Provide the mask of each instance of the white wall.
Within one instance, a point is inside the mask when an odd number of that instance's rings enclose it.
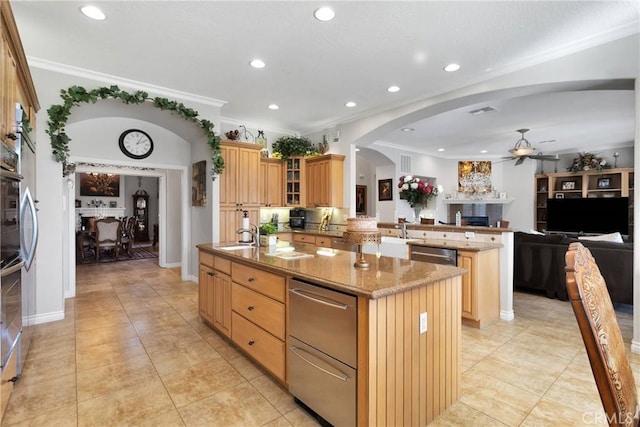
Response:
[[[175,170],[168,170],[166,177],[166,234],[164,237],[164,246],[166,249],[166,261],[169,266],[179,266],[180,264],[183,249],[181,244],[183,224],[182,213],[184,204],[183,199],[185,198],[182,186],[182,172]],[[189,201],[191,197],[190,191],[188,195]],[[188,247],[192,246],[189,242]],[[193,274],[193,271],[188,273]]]

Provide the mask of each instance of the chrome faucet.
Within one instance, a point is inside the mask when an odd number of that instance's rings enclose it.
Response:
[[[249,229],[243,228],[239,228],[236,232],[236,234],[241,234],[246,232],[250,233],[252,237],[253,243],[255,243],[256,247],[260,247],[260,242],[258,232],[258,230],[256,226],[252,224]]]
[[[408,237],[407,235],[406,222],[401,222],[403,223],[396,224],[395,227],[396,229],[400,229],[400,238],[405,239],[409,238]]]

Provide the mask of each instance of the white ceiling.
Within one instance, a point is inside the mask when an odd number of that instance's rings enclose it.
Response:
[[[78,12],[83,1],[10,1],[30,64],[56,63],[227,102],[222,109],[223,118],[257,128],[308,133],[441,94],[578,51],[640,33],[640,7],[638,1],[355,1],[333,2],[296,1],[95,1],[107,15],[106,21],[91,21]],[[469,106],[403,125],[416,130],[408,133],[395,130],[378,138],[414,151],[446,156],[477,156],[480,149],[488,149],[488,156],[505,154],[518,138],[516,128],[532,128],[526,138],[543,153],[564,152],[600,144],[631,145],[634,137],[634,96],[632,90],[577,91],[518,97]],[[316,21],[312,14],[317,7],[328,4],[334,8],[337,17],[331,22]],[[473,117],[468,111],[489,105],[499,111]],[[247,64],[256,57],[266,61],[266,67],[257,71]],[[458,62],[462,68],[453,74],[441,69],[450,62]],[[621,60],[638,55],[637,42],[634,52],[621,52]],[[392,84],[402,88],[397,94],[385,91]],[[266,108],[271,102],[281,106],[276,112]],[[345,108],[347,100],[357,102],[356,108]],[[439,147],[447,147],[446,153],[437,153]]]

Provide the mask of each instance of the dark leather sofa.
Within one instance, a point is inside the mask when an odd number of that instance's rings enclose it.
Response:
[[[607,285],[613,303],[624,304],[633,304],[633,243],[620,243],[601,241],[580,240],[560,234],[544,235],[538,235],[521,232],[514,232],[514,286],[515,290],[533,291],[537,293],[542,293],[548,297],[563,300],[568,300],[565,275],[565,254],[570,243],[579,241],[591,252]]]

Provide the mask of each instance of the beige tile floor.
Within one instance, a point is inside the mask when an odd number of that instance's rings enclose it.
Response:
[[[179,270],[158,268],[156,259],[106,264],[77,266],[77,297],[66,301],[66,320],[35,326],[33,342],[22,375],[13,392],[2,426],[295,426],[318,425],[293,400],[285,390],[226,341],[200,322],[197,316],[197,285],[180,280]],[[516,292],[514,303],[517,319],[512,322],[500,321],[481,330],[463,327],[462,398],[433,422],[433,426],[534,426],[605,425],[600,402],[573,314],[568,303]],[[619,319],[626,341],[631,339],[631,314],[619,313]],[[631,355],[634,372],[640,372],[640,355]]]

